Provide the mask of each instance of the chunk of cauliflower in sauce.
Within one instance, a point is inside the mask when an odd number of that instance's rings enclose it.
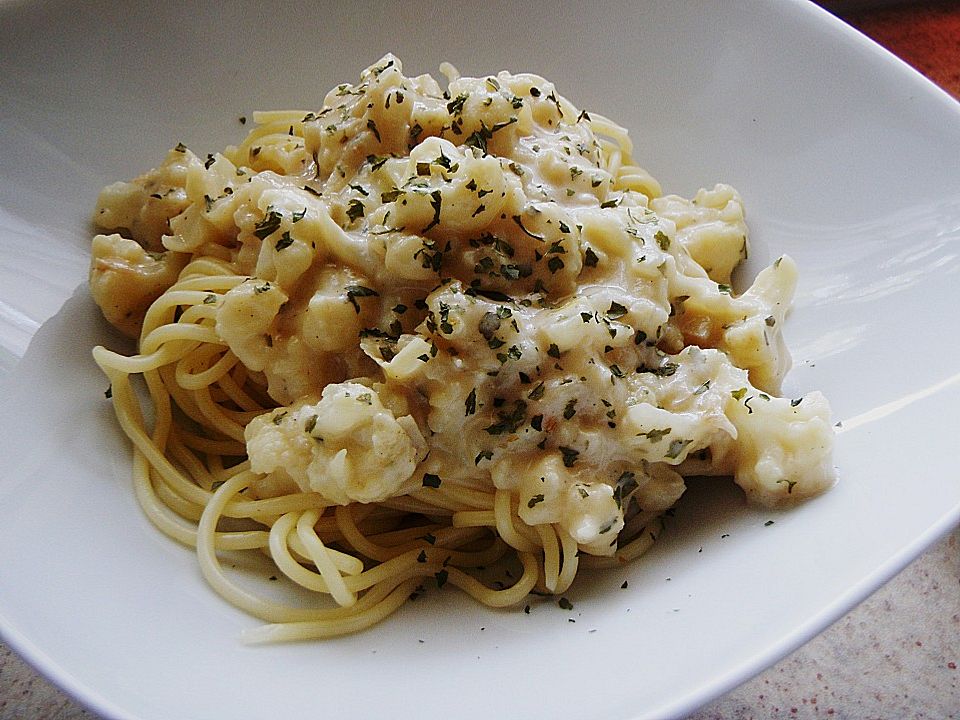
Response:
[[[410,482],[416,468],[427,452],[426,442],[413,418],[408,415],[397,417],[383,405],[375,389],[356,383],[346,382],[327,385],[318,402],[306,402],[260,415],[248,424],[245,435],[251,468],[254,472],[288,476],[304,491],[317,492],[332,504],[367,503],[382,501],[413,489]]]
[[[176,281],[179,273],[186,264],[187,256],[170,252],[155,252],[147,250],[135,241],[116,234],[106,235],[96,235],[93,242],[89,282],[92,295],[108,321],[128,337],[135,338],[139,336],[145,314],[150,305]]]

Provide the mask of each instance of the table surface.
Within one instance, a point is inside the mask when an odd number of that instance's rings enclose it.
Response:
[[[959,526],[872,596],[831,627],[773,667],[695,713],[689,720],[749,720],[755,718],[829,718],[838,719],[897,718],[904,719],[960,719],[960,530]],[[918,69],[950,93],[960,99],[960,2],[886,3],[874,10],[862,2],[836,2],[828,4],[844,19]],[[44,679],[0,642],[0,719],[95,720],[100,716],[84,709]]]

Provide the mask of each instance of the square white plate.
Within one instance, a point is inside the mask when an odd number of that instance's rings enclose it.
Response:
[[[799,2],[650,2],[547,7],[541,3],[381,4],[358,0],[348,3],[1,3],[0,25],[0,365],[9,369],[0,391],[0,633],[43,672],[103,715],[120,718],[271,718],[298,712],[342,717],[619,718],[681,716],[774,662],[866,596],[960,518],[960,477],[952,454],[960,421],[960,342],[954,309],[960,301],[960,106],[916,73],[815,6]],[[90,215],[99,187],[153,167],[178,140],[201,153],[216,151],[245,133],[237,119],[256,109],[318,108],[326,89],[357,74],[388,50],[401,56],[407,73],[433,72],[447,59],[466,74],[527,70],[546,76],[578,106],[606,114],[631,129],[639,159],[669,191],[687,195],[718,180],[732,183],[743,194],[755,243],[749,273],[786,251],[799,263],[802,281],[786,334],[796,360],[784,394],[822,389],[843,425],[835,454],[842,481],[823,497],[782,515],[748,508],[728,482],[693,485],[669,530],[649,555],[621,570],[580,577],[570,594],[573,612],[542,601],[526,613],[482,609],[453,591],[433,592],[366,634],[327,642],[252,648],[239,644],[238,631],[258,622],[222,602],[202,581],[191,552],[160,536],[139,513],[129,482],[129,450],[115,423],[89,348],[111,337],[84,288]]]

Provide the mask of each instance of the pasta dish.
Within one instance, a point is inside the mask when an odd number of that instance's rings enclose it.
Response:
[[[627,131],[596,113],[578,110],[541,76],[507,73],[471,79],[444,65],[445,87],[428,75],[408,78],[390,54],[363,72],[358,82],[333,88],[319,110],[261,112],[243,143],[204,157],[178,144],[159,167],[134,180],[104,187],[96,207],[90,289],[106,319],[138,343],[131,357],[98,346],[93,355],[108,377],[118,421],[134,445],[133,474],[137,498],[156,527],[196,550],[203,575],[220,596],[268,623],[247,633],[252,642],[316,638],[353,632],[374,624],[425,590],[450,584],[491,607],[521,606],[531,592],[562,594],[582,567],[614,566],[642,555],[660,533],[660,518],[683,495],[686,476],[731,476],[753,502],[776,507],[816,495],[834,482],[829,406],[817,391],[792,399],[777,396],[790,360],[780,333],[798,277],[790,257],[776,259],[742,294],[732,288],[731,274],[750,252],[740,195],[727,184],[701,190],[691,199],[663,194],[657,181],[634,162]],[[247,550],[268,555],[278,576],[325,599],[315,605],[278,602],[229,580],[221,558]],[[515,568],[506,583],[490,583],[484,571],[502,561]]]

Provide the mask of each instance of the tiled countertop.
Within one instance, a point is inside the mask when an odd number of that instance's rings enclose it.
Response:
[[[699,711],[689,720],[746,720],[768,718],[798,718],[935,720],[960,718],[960,527],[956,529],[871,597],[820,635],[770,669]],[[846,20],[886,46],[955,96],[960,98],[960,2],[896,3],[878,10],[867,9],[864,3],[833,3],[833,7],[855,7],[841,14]],[[38,675],[5,646],[0,643],[0,720],[93,720],[97,718]]]

